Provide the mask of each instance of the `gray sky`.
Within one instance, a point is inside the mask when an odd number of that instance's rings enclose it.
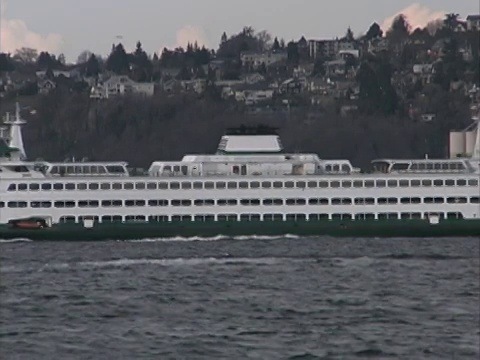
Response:
[[[1,8],[0,50],[12,52],[23,46],[32,47],[57,53],[64,52],[69,61],[75,61],[81,51],[87,49],[102,55],[108,54],[113,42],[119,42],[117,36],[121,35],[127,51],[133,48],[138,39],[142,42],[146,51],[152,53],[164,47],[172,47],[194,41],[216,48],[223,30],[229,35],[239,32],[247,24],[258,30],[266,29],[273,35],[286,40],[299,39],[303,34],[307,39],[333,38],[344,34],[349,25],[356,34],[365,33],[370,24],[375,21],[384,26],[388,26],[388,19],[401,12],[405,13],[412,24],[418,26],[449,12],[459,13],[463,19],[470,14],[478,14],[480,10],[478,0],[425,0],[416,2],[403,0],[273,0],[132,0],[0,0]]]

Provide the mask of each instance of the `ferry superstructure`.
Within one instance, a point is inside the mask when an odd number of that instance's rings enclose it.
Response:
[[[452,159],[380,159],[372,162],[373,172],[363,173],[347,160],[322,160],[315,154],[284,154],[280,139],[273,129],[243,127],[229,130],[221,139],[215,155],[185,155],[181,161],[154,161],[145,175],[132,177],[125,162],[31,162],[26,160],[21,133],[22,120],[18,106],[15,118],[6,122],[10,127],[8,136],[0,145],[0,238],[24,236],[44,239],[65,237],[66,241],[74,235],[79,238],[131,238],[194,235],[236,235],[288,233],[328,235],[416,236],[437,235],[480,235],[480,126],[477,130],[475,150],[472,157]],[[27,229],[11,225],[22,219],[45,219],[39,229]]]

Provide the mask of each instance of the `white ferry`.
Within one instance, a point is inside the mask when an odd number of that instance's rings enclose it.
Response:
[[[156,238],[182,236],[280,235],[285,234],[310,235],[398,237],[451,236],[480,236],[480,126],[477,127],[475,148],[472,157],[433,160],[428,158],[406,160],[382,159],[373,161],[373,171],[364,174],[347,160],[322,160],[315,154],[284,154],[280,139],[273,129],[264,127],[229,129],[221,139],[215,155],[185,155],[181,161],[154,161],[145,175],[132,176],[125,162],[27,162],[21,132],[24,123],[17,103],[16,117],[4,121],[9,127],[8,135],[0,139],[0,238],[26,238],[42,240],[94,240]]]

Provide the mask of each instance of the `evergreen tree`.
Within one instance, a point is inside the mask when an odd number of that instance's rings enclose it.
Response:
[[[222,36],[221,37],[221,44],[224,44],[228,40],[226,32],[223,32]]]
[[[280,44],[277,37],[275,37],[272,48],[273,51],[277,51],[280,50]]]
[[[383,36],[383,32],[380,27],[378,23],[377,24],[376,22],[371,25],[366,34],[366,38],[369,40],[375,39],[376,38],[380,38]]]
[[[94,54],[91,54],[90,57],[87,62],[85,68],[85,75],[88,77],[97,77],[100,71],[100,66],[99,62],[97,58]]]
[[[127,75],[130,69],[128,55],[127,55],[123,46],[120,42],[118,45],[113,45],[112,50],[106,61],[106,69],[120,75]]]
[[[344,38],[346,41],[350,42],[354,41],[354,36],[353,32],[349,26],[346,33],[346,34]]]

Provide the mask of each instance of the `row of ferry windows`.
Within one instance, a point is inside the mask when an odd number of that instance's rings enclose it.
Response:
[[[293,213],[289,214],[222,214],[216,215],[210,214],[194,215],[156,215],[152,216],[134,215],[121,216],[117,215],[105,215],[100,218],[97,216],[82,216],[78,217],[72,216],[64,216],[59,219],[61,223],[78,221],[82,222],[86,219],[97,221],[104,223],[113,222],[165,222],[188,221],[204,222],[209,221],[298,221],[337,220],[377,220],[400,219],[404,220],[427,219],[433,215],[437,216],[441,219],[462,219],[463,215],[459,212],[437,213],[408,212],[396,213],[362,213],[352,214],[348,213],[322,214],[298,214]]]
[[[361,180],[305,181],[257,181],[225,182],[221,181],[215,182],[146,182],[115,182],[111,183],[107,182],[97,183],[45,183],[41,184],[35,183],[28,184],[24,183],[14,184],[9,184],[8,191],[18,191],[61,190],[131,190],[135,189],[140,190],[161,190],[218,189],[269,189],[274,188],[278,189],[291,188],[371,188],[394,187],[420,187],[443,186],[478,186],[479,182],[478,179],[439,179],[431,180],[427,179],[403,180],[395,180]]]
[[[327,198],[291,198],[283,199],[279,198],[265,199],[220,199],[216,200],[210,199],[198,199],[196,200],[184,199],[165,200],[167,199],[147,200],[82,200],[77,202],[72,200],[62,201],[30,201],[30,207],[35,208],[73,208],[77,206],[81,208],[112,207],[140,207],[149,206],[153,207],[172,206],[176,207],[199,206],[234,206],[238,205],[247,206],[258,206],[262,205],[269,206],[296,205],[296,206],[309,205],[382,205],[405,204],[442,204],[446,203],[451,204],[480,204],[480,196],[470,197],[460,197],[407,197],[397,198],[393,197],[385,198]],[[0,201],[0,208],[6,205],[10,208],[23,208],[28,207],[27,201],[11,201],[6,203]]]

